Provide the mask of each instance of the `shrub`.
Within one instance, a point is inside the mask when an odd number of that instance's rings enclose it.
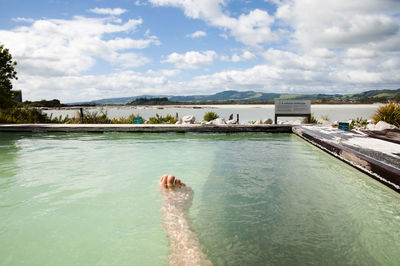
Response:
[[[0,109],[0,123],[46,123],[50,122],[50,120],[47,116],[47,115],[42,113],[40,110],[33,108],[20,108],[14,107],[16,108]]]
[[[367,119],[365,119],[361,117],[357,117],[356,119],[351,119],[352,122],[350,124],[350,129],[358,128],[363,127],[361,128],[365,128],[367,125],[368,124]]]
[[[396,126],[400,128],[400,104],[398,103],[389,103],[387,104],[382,106],[378,109],[373,117],[372,117],[375,123],[380,122],[378,121],[383,121]]]
[[[61,115],[58,117],[52,118],[52,114],[50,117],[51,123],[65,124],[70,123],[71,123],[71,120],[67,114],[63,119],[62,115]]]
[[[177,121],[177,119],[173,116],[169,114],[164,117],[157,114],[156,115],[155,117],[150,117],[148,121],[145,123],[150,124],[175,124]]]
[[[211,112],[206,112],[203,118],[204,121],[208,121],[208,122],[216,119],[220,117],[219,116],[217,113],[210,111]]]
[[[317,124],[318,122],[318,121],[312,112],[309,123],[307,118],[304,118],[302,122],[304,124],[310,123],[308,124]]]
[[[107,112],[102,110],[99,111],[96,111],[92,112],[88,111],[84,111],[83,119],[83,123],[86,124],[110,124],[112,120],[107,117]]]
[[[140,115],[138,114],[134,115],[136,114],[132,114],[127,118],[121,117],[117,119],[117,118],[112,119],[111,122],[113,124],[131,124],[133,123],[133,119],[136,117],[140,117]]]
[[[325,121],[330,121],[329,116],[327,115],[323,115],[322,114],[321,119]]]

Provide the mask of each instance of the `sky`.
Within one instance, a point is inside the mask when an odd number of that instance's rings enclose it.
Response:
[[[65,103],[98,99],[144,95],[182,95],[211,94],[227,90],[309,94],[314,93],[340,94],[353,93],[374,89],[400,89],[400,0],[156,0],[0,0],[0,44],[4,44],[17,62],[18,80],[13,82],[14,88],[22,90],[24,100],[58,99]]]

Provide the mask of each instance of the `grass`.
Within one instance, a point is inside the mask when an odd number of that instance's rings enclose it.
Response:
[[[131,114],[128,118],[122,117],[118,118],[118,119],[116,118],[112,119],[111,122],[113,124],[131,124],[133,123],[133,119],[136,117],[140,117],[140,115],[138,114],[134,115],[136,114]]]
[[[357,127],[358,128],[365,128],[367,125],[368,124],[367,119],[365,119],[361,117],[357,117],[356,119],[351,119],[352,121],[350,124],[350,128],[351,130]]]
[[[388,104],[381,106],[376,112],[373,117],[372,117],[375,123],[380,122],[378,121],[383,121],[396,126],[396,127],[400,127],[400,104],[398,103],[388,103]]]
[[[330,119],[328,115],[323,115],[322,114],[321,119],[326,121],[330,121]]]
[[[148,121],[145,123],[150,124],[175,124],[177,121],[176,117],[173,116],[169,114],[164,117],[157,114],[156,115],[155,117],[150,117]]]
[[[307,118],[304,118],[302,122],[304,124],[317,124],[318,122],[318,121],[312,112],[309,123]]]
[[[219,116],[217,113],[210,111],[211,112],[206,112],[204,115],[203,120],[208,122],[216,119],[220,117]]]

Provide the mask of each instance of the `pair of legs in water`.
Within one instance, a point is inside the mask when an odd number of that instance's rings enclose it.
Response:
[[[163,175],[159,181],[159,191],[163,198],[162,214],[163,218],[163,225],[167,232],[170,248],[170,253],[169,257],[170,265],[212,265],[205,255],[202,251],[197,237],[190,228],[190,219],[188,213],[193,197],[193,190],[185,185],[180,179],[176,179],[174,175]]]

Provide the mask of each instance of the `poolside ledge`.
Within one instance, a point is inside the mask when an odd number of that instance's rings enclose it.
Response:
[[[388,186],[400,193],[400,144],[398,144],[370,137],[360,133],[339,130],[331,127],[305,125],[293,127],[293,132],[300,137],[340,159],[350,164]]]
[[[248,132],[292,133],[292,125],[211,125],[191,124],[187,125],[161,124],[0,124],[0,131],[7,132],[144,132],[151,133],[174,132],[182,133],[189,132],[218,132],[225,133]]]

